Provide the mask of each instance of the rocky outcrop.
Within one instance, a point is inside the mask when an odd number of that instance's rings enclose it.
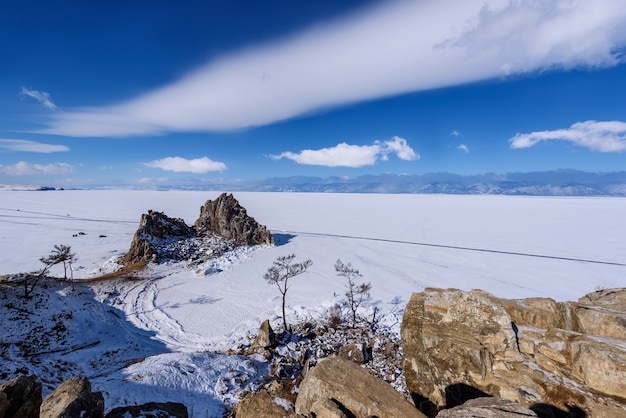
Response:
[[[0,414],[0,417],[9,418],[35,418],[39,417],[39,411],[42,400],[42,384],[33,374],[29,376],[19,376],[5,383],[0,385],[0,413],[3,409],[5,414]]]
[[[223,193],[214,201],[208,200],[200,209],[200,215],[194,226],[197,235],[215,234],[234,241],[239,245],[249,245],[270,244],[274,243],[273,237],[266,227],[261,225],[253,218],[248,215],[246,209],[242,207],[232,194]]]
[[[200,215],[193,227],[188,226],[182,219],[168,217],[164,213],[150,210],[147,214],[142,215],[139,226],[133,238],[129,251],[120,260],[123,265],[128,266],[138,263],[144,263],[149,261],[188,260],[196,261],[216,257],[238,246],[248,245],[273,244],[275,240],[267,228],[248,215],[246,209],[242,207],[232,194],[228,195],[224,193],[214,201],[209,200],[200,208]]]
[[[41,405],[41,418],[73,418],[77,417],[86,418],[104,418],[104,402],[103,395],[99,392],[91,392],[91,383],[85,378],[73,378],[65,381],[59,386],[49,395],[45,399]]]
[[[180,403],[169,402],[161,403],[152,402],[146,404],[131,406],[127,406],[115,408],[106,415],[106,418],[142,418],[146,417],[155,418],[188,418],[188,411],[186,406]]]
[[[402,337],[405,357],[404,368],[408,388],[418,403],[424,407],[431,403],[440,408],[460,405],[468,399],[489,395],[518,403],[537,412],[539,416],[563,416],[580,412],[588,417],[603,418],[626,416],[626,341],[624,335],[626,320],[626,289],[597,292],[583,297],[577,302],[558,303],[551,299],[533,298],[522,300],[503,300],[481,290],[466,292],[454,289],[427,289],[422,292],[413,294],[405,310],[402,326]]]
[[[406,417],[424,418],[425,416],[388,384],[376,378],[352,361],[337,357],[332,357],[321,362],[309,371],[300,385],[295,405],[297,414],[308,416],[312,410],[321,406],[325,400],[331,400],[345,415],[359,418],[373,416],[383,418]]]

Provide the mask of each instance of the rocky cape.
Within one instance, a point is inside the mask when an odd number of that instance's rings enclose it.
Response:
[[[252,245],[273,244],[274,238],[267,228],[248,215],[246,209],[239,204],[232,194],[222,193],[215,201],[209,200],[200,208],[200,214],[193,226],[188,226],[181,218],[171,218],[161,212],[151,210],[141,216],[140,224],[134,236],[129,251],[119,260],[125,266],[152,261],[156,262],[188,260],[194,263],[217,257],[238,246]]]

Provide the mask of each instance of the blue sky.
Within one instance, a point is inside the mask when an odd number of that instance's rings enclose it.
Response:
[[[447,172],[465,174],[541,171],[565,168],[597,172],[619,171],[626,169],[626,4],[621,0],[509,0],[315,1],[160,1],[106,2],[6,0],[0,4],[0,183],[71,186],[184,184],[209,179],[246,180],[288,176],[359,176],[365,174]]]

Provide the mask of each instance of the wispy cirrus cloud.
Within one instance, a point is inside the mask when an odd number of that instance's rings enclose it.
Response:
[[[28,97],[32,98],[37,101],[42,105],[47,108],[53,110],[57,110],[57,106],[53,103],[50,97],[49,93],[31,89],[22,86],[20,93],[21,97]]]
[[[359,13],[310,28],[286,38],[226,55],[194,70],[177,81],[115,105],[78,109],[52,115],[45,132],[69,136],[102,137],[149,135],[175,131],[213,131],[239,129],[268,124],[318,110],[394,95],[462,84],[502,76],[549,69],[594,68],[615,65],[621,61],[620,51],[626,46],[626,9],[622,0],[516,0],[440,0],[436,1],[384,1]]]
[[[332,167],[343,167],[356,168],[374,165],[379,159],[384,161],[388,159],[388,154],[394,153],[399,158],[406,161],[416,160],[420,158],[419,154],[414,151],[408,144],[406,139],[396,136],[390,140],[384,141],[377,141],[370,145],[350,145],[346,143],[341,143],[333,147],[316,150],[303,150],[297,153],[287,151],[277,155],[270,155],[270,158],[277,160],[285,158],[293,161],[299,164]]]
[[[626,151],[626,122],[618,121],[596,121],[590,120],[576,123],[565,129],[550,130],[527,133],[523,134],[519,133],[509,140],[511,148],[516,149],[529,148],[542,141],[547,141],[556,140],[567,141],[592,150],[606,153]]]
[[[36,175],[63,175],[72,173],[74,170],[74,166],[70,164],[66,163],[38,164],[21,161],[12,165],[0,165],[0,173],[7,175],[13,176]]]
[[[186,172],[200,174],[204,174],[210,172],[223,171],[227,169],[227,165],[222,162],[213,161],[207,157],[204,157],[196,159],[187,159],[180,157],[167,157],[165,158],[146,163],[144,165],[151,168],[158,168],[166,171],[179,172]]]
[[[64,145],[48,144],[34,141],[17,139],[0,139],[0,149],[4,149],[12,151],[30,152],[37,153],[49,153],[70,151],[70,148]]]

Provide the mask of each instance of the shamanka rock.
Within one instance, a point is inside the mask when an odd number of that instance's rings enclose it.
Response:
[[[152,261],[161,262],[170,260],[177,261],[187,260],[198,262],[217,257],[239,246],[250,245],[273,244],[274,240],[272,235],[265,226],[261,225],[253,218],[247,215],[246,211],[233,196],[223,193],[214,201],[209,200],[200,208],[200,214],[193,227],[188,226],[181,218],[171,218],[163,213],[151,210],[141,216],[140,224],[133,238],[129,251],[121,259],[121,263],[126,266]]]
[[[530,408],[540,416],[582,416],[600,418],[626,416],[626,341],[624,334],[626,319],[626,289],[611,290],[592,293],[575,302],[558,302],[545,298],[533,298],[521,300],[503,300],[479,289],[468,292],[452,289],[429,289],[412,295],[405,310],[401,330],[405,358],[404,369],[408,388],[419,406],[455,407],[469,399],[487,395],[502,398]]]

